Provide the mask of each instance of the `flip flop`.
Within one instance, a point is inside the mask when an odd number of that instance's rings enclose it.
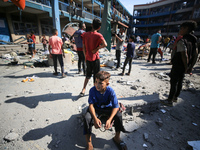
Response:
[[[118,148],[120,150],[128,150],[128,149],[125,142],[124,141],[120,141],[120,143],[117,143],[114,139],[113,137],[113,140],[115,144]]]
[[[81,92],[79,95],[81,97],[82,97],[86,94]]]

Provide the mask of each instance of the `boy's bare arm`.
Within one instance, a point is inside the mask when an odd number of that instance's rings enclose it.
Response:
[[[107,42],[104,40],[103,39],[101,43],[96,49],[92,50],[92,53],[95,54],[98,50],[107,46]]]
[[[101,126],[101,121],[97,118],[93,104],[89,104],[89,110],[94,120],[94,124],[95,128],[100,128]]]
[[[123,40],[124,39],[121,39],[116,33],[115,36],[121,43]]]
[[[48,46],[49,54],[51,54],[50,47],[51,49],[50,45]]]

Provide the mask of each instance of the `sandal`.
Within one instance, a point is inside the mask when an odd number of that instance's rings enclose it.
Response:
[[[113,140],[115,144],[118,148],[120,150],[127,150],[128,149],[125,142],[124,141],[120,141],[120,143],[117,143],[113,137]]]
[[[79,95],[81,97],[82,97],[86,94],[81,92]]]

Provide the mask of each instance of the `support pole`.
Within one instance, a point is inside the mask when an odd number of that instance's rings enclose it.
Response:
[[[52,10],[53,24],[53,28],[57,29],[58,31],[58,36],[61,37],[61,31],[60,22],[59,9],[59,5],[58,0],[54,0],[50,1],[52,2]]]

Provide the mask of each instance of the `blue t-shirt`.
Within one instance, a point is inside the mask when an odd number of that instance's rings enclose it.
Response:
[[[129,42],[127,46],[127,52],[126,56],[129,57],[134,57],[135,46],[134,42]]]
[[[156,33],[152,35],[151,40],[151,46],[149,47],[154,48],[159,48],[159,44],[156,42],[160,39],[158,38],[162,36],[161,35],[160,33]]]
[[[27,39],[27,42],[32,42],[34,41],[30,38],[31,39]],[[33,47],[33,44],[28,44],[29,49],[30,48]]]
[[[113,89],[109,86],[107,86],[106,90],[103,95],[98,91],[97,91],[95,86],[94,86],[90,89],[89,93],[89,97],[88,102],[89,104],[93,104],[95,108],[101,108],[101,109],[110,107],[113,108],[119,108],[118,101],[115,93]]]
[[[77,48],[82,48],[83,46],[82,41],[82,37],[81,36],[85,31],[81,29],[80,29],[76,31],[73,36],[74,36],[75,40],[75,45],[76,43]]]

